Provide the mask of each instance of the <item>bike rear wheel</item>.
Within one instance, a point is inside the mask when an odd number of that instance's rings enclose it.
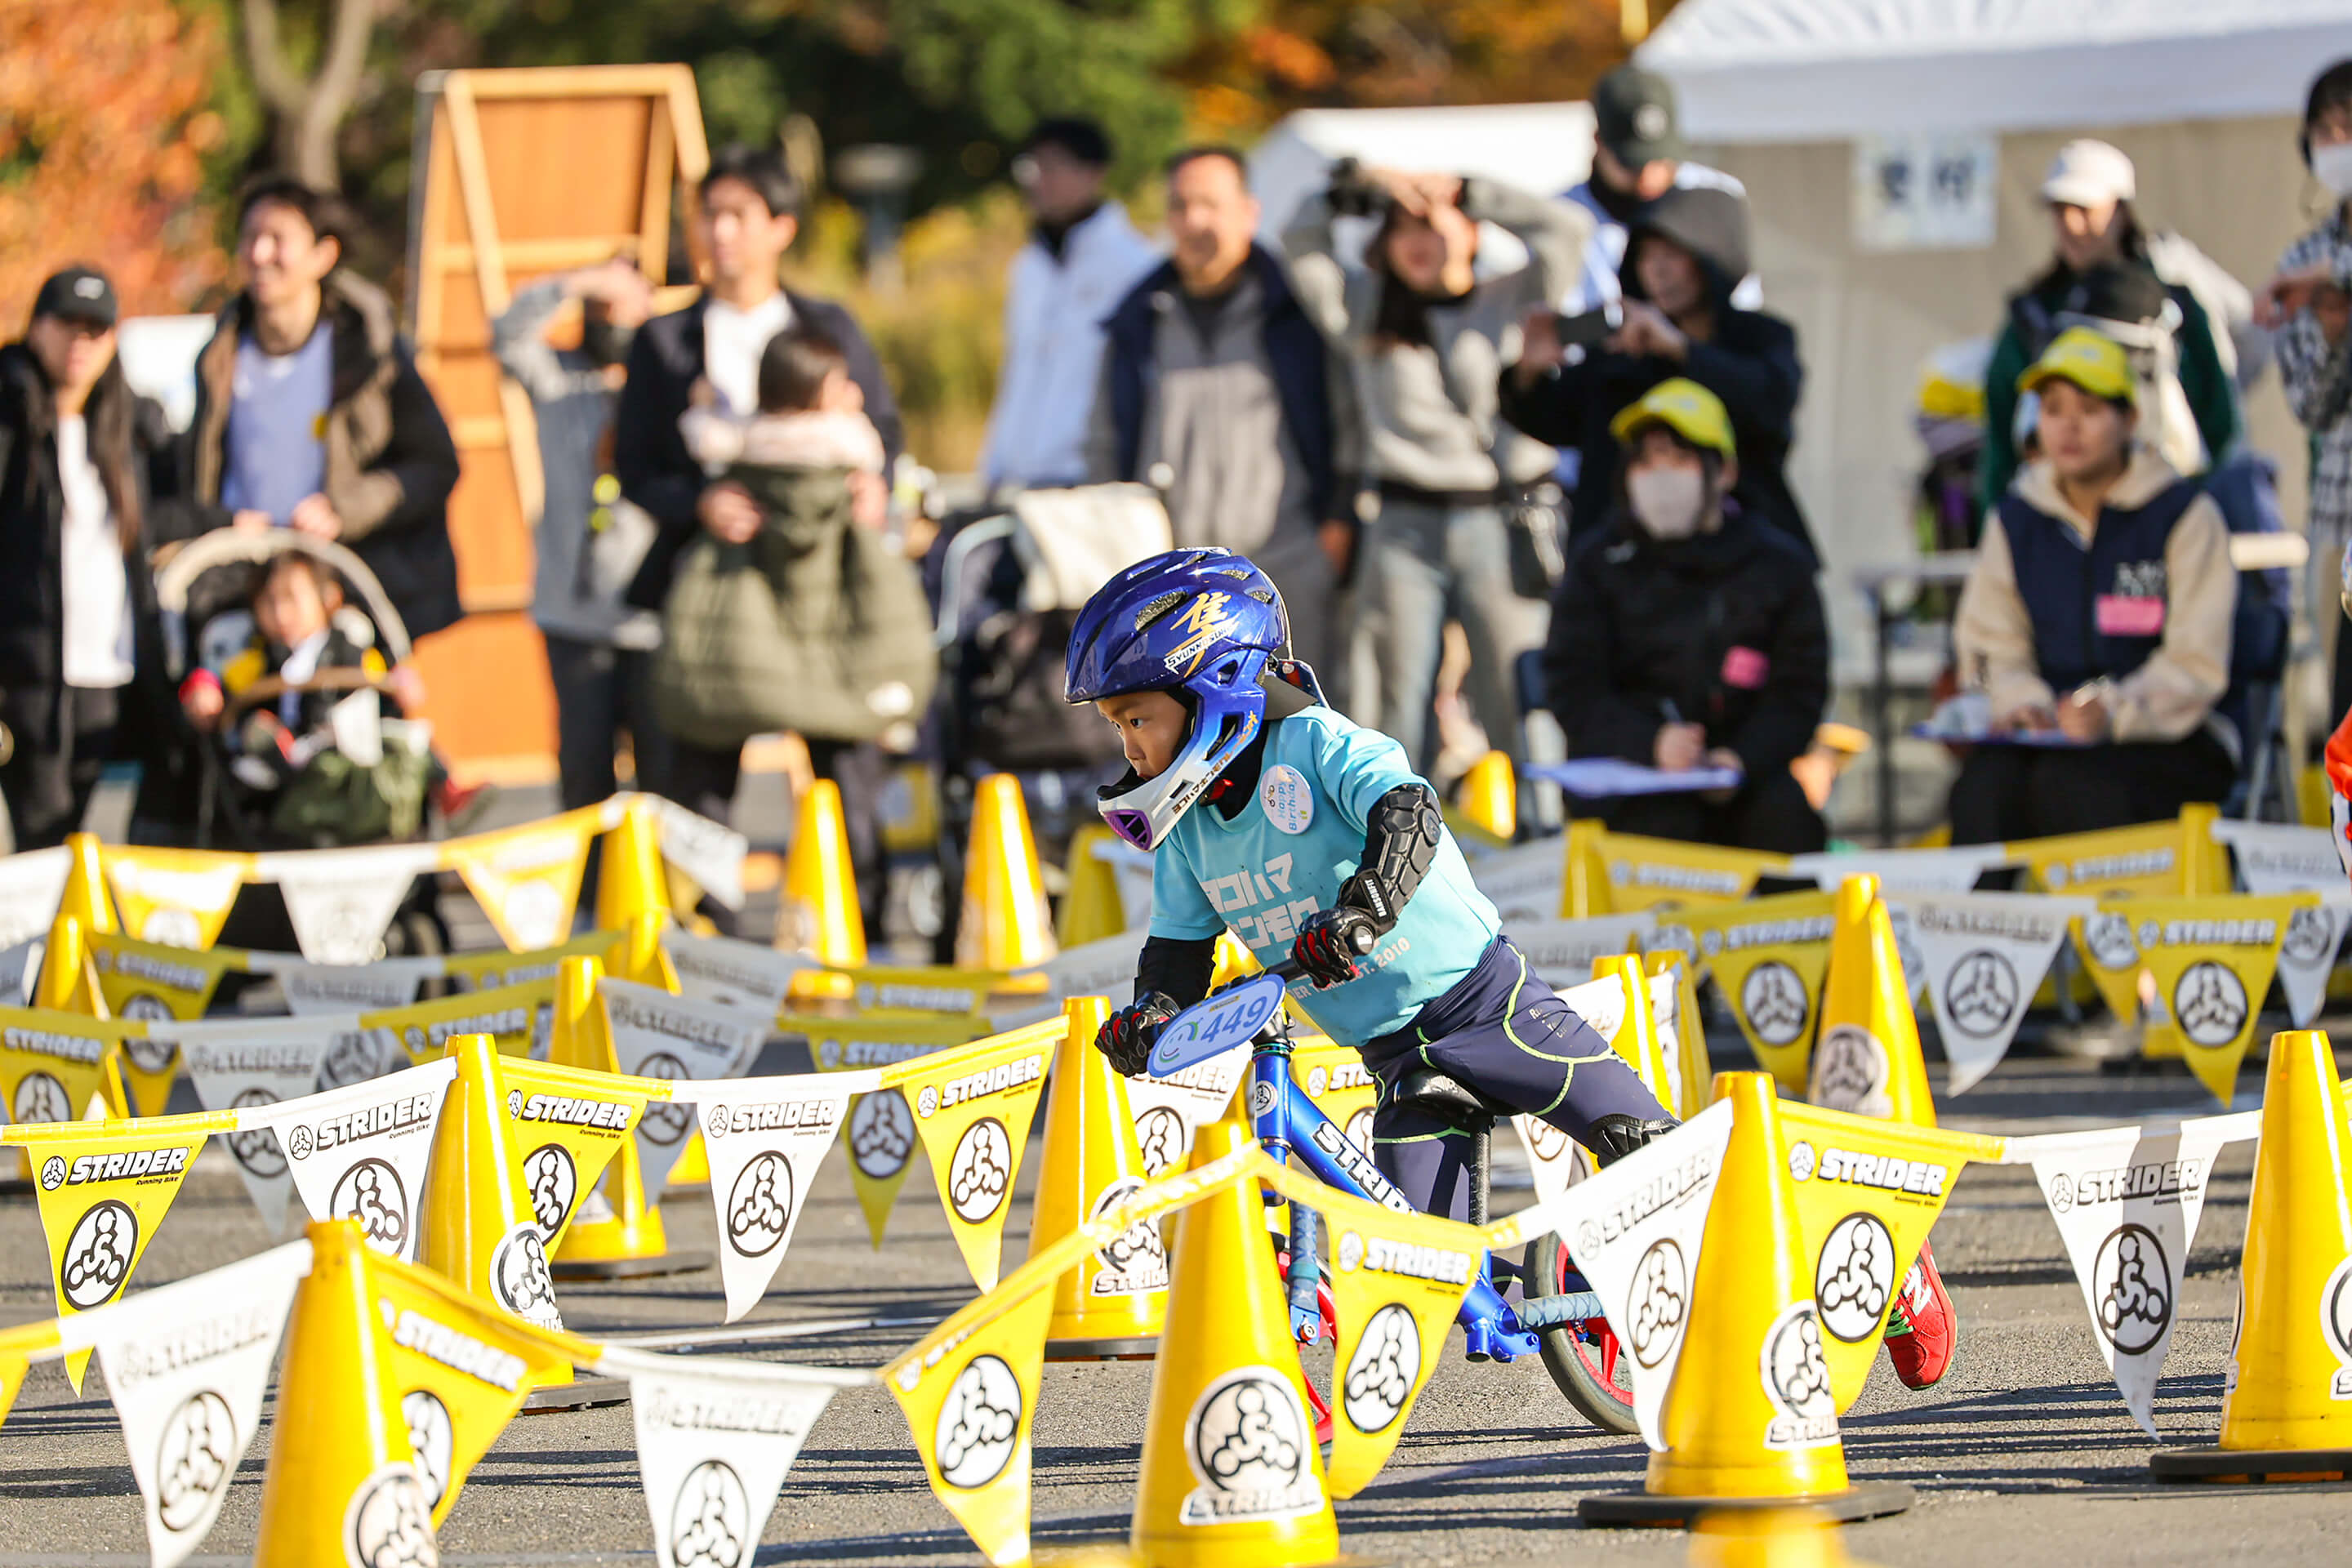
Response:
[[[1630,1363],[1606,1319],[1575,1320],[1538,1333],[1542,1359],[1557,1386],[1576,1410],[1596,1427],[1620,1435],[1634,1435],[1639,1429],[1633,1405]],[[1529,1300],[1589,1289],[1559,1236],[1548,1233],[1528,1245],[1524,1260],[1523,1291]]]

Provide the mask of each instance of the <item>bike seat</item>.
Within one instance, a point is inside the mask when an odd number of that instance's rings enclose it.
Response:
[[[1393,1097],[1397,1102],[1421,1107],[1456,1125],[1469,1127],[1480,1121],[1507,1121],[1518,1113],[1516,1108],[1489,1098],[1435,1068],[1424,1065],[1410,1068],[1398,1079]]]

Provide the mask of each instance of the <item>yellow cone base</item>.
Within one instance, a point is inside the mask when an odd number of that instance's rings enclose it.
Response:
[[[1797,1508],[1814,1510],[1833,1522],[1846,1523],[1906,1511],[1916,1500],[1912,1487],[1896,1482],[1866,1482],[1835,1492],[1790,1496],[1673,1496],[1646,1492],[1605,1495],[1581,1499],[1578,1510],[1580,1520],[1587,1525],[1688,1529],[1706,1514],[1726,1511],[1775,1510]]]
[[[626,1379],[608,1378],[576,1378],[569,1384],[538,1388],[526,1397],[520,1413],[526,1415],[609,1406],[627,1403],[630,1395]]]
[[[2149,1468],[2157,1479],[2168,1481],[2200,1481],[2245,1485],[2341,1482],[2352,1477],[2352,1449],[2270,1450],[2234,1450],[2213,1447],[2157,1450],[2150,1458]]]
[[[551,1263],[551,1273],[558,1280],[634,1279],[696,1271],[715,1266],[715,1255],[706,1248],[670,1252],[658,1206],[649,1205],[635,1215],[616,1211],[611,1217],[591,1221],[574,1219]]]
[[[1156,1359],[1160,1346],[1160,1340],[1156,1337],[1058,1338],[1046,1340],[1045,1347],[1045,1359],[1049,1362],[1148,1361]]]

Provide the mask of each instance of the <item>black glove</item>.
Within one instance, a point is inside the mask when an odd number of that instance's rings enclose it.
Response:
[[[1292,951],[1293,961],[1320,987],[1335,986],[1356,977],[1356,960],[1372,946],[1383,929],[1381,923],[1366,910],[1343,902],[1333,908],[1316,911],[1302,923]]]
[[[1149,1055],[1163,1026],[1182,1011],[1172,998],[1163,992],[1150,992],[1111,1016],[1098,1030],[1095,1045],[1123,1077],[1135,1078],[1145,1074]]]
[[[1681,1124],[1670,1118],[1644,1120],[1623,1113],[1609,1113],[1593,1121],[1587,1145],[1602,1169],[1675,1129]]]

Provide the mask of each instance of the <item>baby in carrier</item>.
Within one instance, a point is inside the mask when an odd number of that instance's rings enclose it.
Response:
[[[845,514],[867,527],[880,525],[887,489],[857,476],[881,476],[885,455],[880,437],[863,411],[863,395],[849,375],[841,347],[818,333],[789,328],[770,340],[760,363],[758,383],[759,412],[746,421],[731,417],[714,405],[708,382],[697,385],[696,403],[681,418],[681,431],[690,456],[706,469],[743,486],[786,539],[821,531]]]

